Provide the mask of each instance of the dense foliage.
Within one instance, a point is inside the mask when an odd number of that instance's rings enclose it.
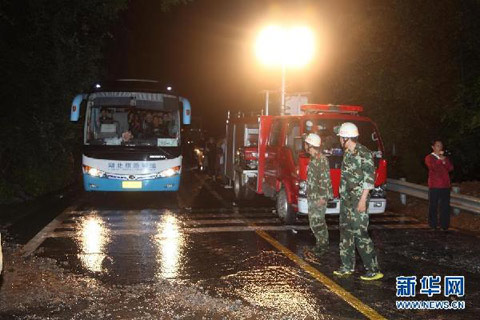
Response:
[[[340,44],[345,43],[353,54],[346,56],[339,67],[338,77],[329,80],[329,90],[335,94],[336,101],[363,104],[380,127],[390,160],[390,176],[405,176],[410,181],[420,182],[426,180],[426,170],[422,160],[430,150],[430,140],[437,138],[444,140],[456,166],[454,176],[456,180],[480,179],[480,153],[477,149],[480,133],[480,70],[479,66],[480,40],[480,25],[477,18],[480,10],[480,4],[477,0],[447,1],[424,0],[380,1],[364,0],[350,3],[337,14],[349,20],[339,19],[338,31],[341,38]]]
[[[480,2],[476,0],[390,0],[386,1],[366,0],[351,1],[339,0],[325,3],[331,17],[331,29],[337,32],[335,46],[350,53],[336,56],[335,74],[319,84],[328,91],[330,101],[364,105],[380,127],[390,160],[392,176],[406,176],[409,181],[425,181],[426,175],[422,157],[430,151],[429,142],[433,137],[441,137],[447,144],[455,164],[455,180],[480,180],[480,59]],[[79,126],[68,122],[69,105],[73,96],[94,81],[102,77],[107,44],[114,39],[110,29],[118,21],[119,13],[129,5],[129,0],[1,0],[0,5],[0,39],[1,57],[0,98],[2,102],[0,112],[0,202],[15,197],[35,196],[63,187],[74,179],[79,166],[74,164],[81,142]],[[163,10],[177,4],[186,4],[189,0],[160,0]]]
[[[69,105],[74,94],[99,77],[102,73],[104,45],[110,37],[110,26],[117,18],[119,10],[124,9],[128,1],[110,0],[84,0],[80,1],[48,0],[3,0],[0,9],[0,24],[2,56],[0,63],[2,74],[0,78],[1,98],[0,139],[2,143],[0,147],[0,200],[20,195],[35,196],[61,187],[72,181],[74,154],[75,147],[80,141],[76,127],[68,122]]]

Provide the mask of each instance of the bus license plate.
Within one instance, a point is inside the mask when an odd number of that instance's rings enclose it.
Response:
[[[142,182],[140,181],[122,181],[122,188],[127,189],[141,189],[142,187]]]

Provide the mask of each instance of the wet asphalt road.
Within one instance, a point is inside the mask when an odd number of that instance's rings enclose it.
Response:
[[[200,174],[189,172],[184,175],[180,192],[159,194],[123,193],[84,193],[24,247],[27,252],[40,257],[53,259],[68,272],[113,285],[133,285],[158,282],[167,279],[186,285],[200,286],[213,296],[224,297],[247,304],[296,315],[300,318],[323,319],[358,319],[382,316],[386,318],[477,319],[480,312],[480,250],[477,237],[454,231],[446,233],[432,231],[414,219],[389,212],[371,218],[370,230],[385,278],[380,281],[364,282],[358,279],[363,270],[361,262],[357,259],[357,272],[350,278],[337,278],[331,273],[339,266],[338,245],[338,217],[329,216],[330,250],[320,261],[311,261],[303,252],[315,242],[306,219],[301,217],[295,226],[283,226],[273,211],[273,202],[260,196],[249,202],[234,203],[232,191]],[[466,284],[466,296],[458,299],[466,301],[466,310],[432,311],[405,311],[396,309],[396,276],[411,276],[438,275],[442,276],[464,275]],[[432,298],[417,295],[417,300],[451,300],[440,295]]]

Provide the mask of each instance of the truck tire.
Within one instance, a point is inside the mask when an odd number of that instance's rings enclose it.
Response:
[[[276,206],[277,214],[284,224],[293,224],[296,220],[296,213],[293,209],[291,204],[288,201],[287,195],[285,189],[282,187],[276,198]]]
[[[239,200],[243,200],[244,198],[244,192],[242,184],[242,180],[240,174],[236,172],[234,176],[234,185],[233,190],[234,188],[234,193],[235,199]]]

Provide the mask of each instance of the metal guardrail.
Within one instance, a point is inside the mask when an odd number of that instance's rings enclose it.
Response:
[[[393,179],[387,179],[387,190],[388,190],[426,200],[428,200],[428,187],[404,181]],[[480,198],[459,194],[460,193],[451,192],[451,196],[450,205],[455,208],[462,210],[471,212],[480,215]]]

